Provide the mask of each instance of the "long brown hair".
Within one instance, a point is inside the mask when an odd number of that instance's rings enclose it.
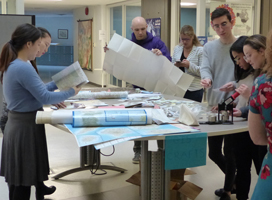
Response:
[[[248,45],[252,48],[258,51],[262,48],[265,50],[266,50],[266,37],[260,34],[256,34],[251,36],[246,39],[244,45]],[[264,66],[266,65],[266,60],[265,58],[264,64],[260,69],[256,69],[254,72],[254,76],[255,78],[261,74],[266,73],[266,70]]]
[[[20,25],[16,28],[11,37],[11,40],[5,44],[2,50],[0,57],[0,63],[1,79],[1,83],[2,81],[4,72],[7,70],[10,65],[11,62],[15,60],[18,56],[18,52],[23,49],[24,45],[28,42],[29,42],[35,43],[41,36],[41,31],[31,24],[26,23],[21,25]],[[36,70],[37,72],[37,67]]]
[[[266,42],[266,48],[265,52],[266,64],[264,68],[264,71],[266,71],[266,75],[269,77],[272,77],[272,29],[271,29],[268,34]]]
[[[181,29],[180,32],[180,36],[181,34],[191,37],[193,37],[193,45],[198,46],[202,46],[199,41],[194,32],[194,30],[192,26],[188,25],[184,25]]]

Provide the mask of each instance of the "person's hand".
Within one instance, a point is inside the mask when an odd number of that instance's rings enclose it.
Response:
[[[81,89],[81,87],[73,87],[74,91],[75,89],[75,94],[73,95],[77,95],[78,93]]]
[[[152,52],[157,55],[162,55],[162,52],[158,49],[152,49]]]
[[[107,43],[106,42],[104,47],[103,47],[105,54],[107,50],[109,50],[108,46],[107,48]]]
[[[201,82],[201,86],[203,86],[205,88],[210,88],[212,86],[212,82],[211,79],[205,78],[207,79],[202,79]]]
[[[61,102],[57,104],[51,104],[54,106],[58,109],[62,108],[66,108],[66,104],[65,106],[64,102]]]
[[[181,67],[189,68],[190,64],[190,62],[188,60],[184,59],[180,62],[180,61],[174,63],[174,65],[180,68]]]
[[[240,109],[234,108],[233,109],[233,116],[237,117],[241,117],[242,115],[242,113]]]
[[[174,63],[175,66],[180,68],[181,66],[182,68],[181,62],[182,61],[178,60]]]
[[[235,87],[233,83],[234,82],[231,82],[227,83],[219,88],[220,91],[227,92],[233,91],[235,88]]]
[[[218,106],[214,106],[211,108],[211,112],[215,112],[213,113],[218,112]]]
[[[189,68],[190,64],[190,63],[187,59],[183,59],[181,63],[182,67]]]
[[[240,93],[240,95],[247,99],[251,96],[251,92],[247,85],[243,84],[241,84],[235,91],[239,93]]]

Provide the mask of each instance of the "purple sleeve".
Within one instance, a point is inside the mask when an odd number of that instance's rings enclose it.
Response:
[[[160,40],[157,42],[156,48],[160,50],[165,57],[167,57],[167,58],[171,63],[172,61],[172,57],[171,59],[170,53],[167,48],[164,42]]]

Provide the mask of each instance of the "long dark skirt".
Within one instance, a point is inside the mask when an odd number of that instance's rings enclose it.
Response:
[[[9,111],[8,116],[8,120],[5,128],[5,132],[3,140],[0,175],[5,177],[6,182],[10,185],[21,186],[28,186],[35,185],[39,182],[43,181],[48,180],[49,168],[48,156],[46,138],[44,125],[38,125],[35,123],[36,111],[32,112],[22,113],[11,111]]]

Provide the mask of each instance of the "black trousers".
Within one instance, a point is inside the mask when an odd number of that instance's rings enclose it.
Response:
[[[251,169],[252,161],[253,161],[256,169],[256,173],[259,175],[260,170],[262,165],[263,159],[267,152],[267,146],[263,146],[255,145],[252,141],[250,137],[249,132],[241,132],[243,133],[239,133],[231,135],[232,137],[233,142],[235,159],[236,163],[237,172],[236,177],[236,192],[237,192],[236,196],[238,200],[244,200],[248,199],[248,194],[250,189],[251,179]]]
[[[29,200],[30,198],[31,191],[31,187],[29,186],[19,186],[9,185],[9,200]]]
[[[184,96],[184,98],[196,101],[201,103],[202,102],[203,94],[204,90],[202,89],[195,91],[191,91],[187,90]]]
[[[213,136],[208,138],[209,154],[210,159],[215,162],[225,175],[224,190],[227,191],[231,191],[235,180],[235,176],[236,170],[234,155],[231,135],[226,135],[224,136]],[[224,155],[222,152],[222,146],[223,147]],[[224,142],[224,148],[223,145],[223,140]]]

